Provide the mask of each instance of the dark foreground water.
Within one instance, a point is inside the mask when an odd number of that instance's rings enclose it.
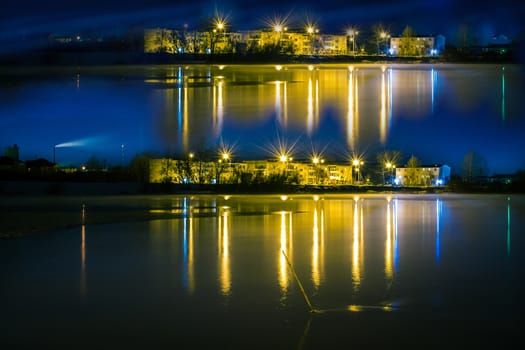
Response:
[[[0,241],[1,283],[0,344],[4,349],[16,347],[64,346],[70,348],[224,348],[309,349],[330,348],[393,348],[412,345],[422,348],[477,348],[492,342],[505,349],[512,342],[524,343],[520,333],[523,319],[525,224],[525,196],[401,195],[339,195],[321,196],[303,195],[299,196],[166,196],[150,198],[150,210],[173,213],[174,219],[98,225],[85,225],[53,233]],[[134,197],[122,197],[127,205]]]

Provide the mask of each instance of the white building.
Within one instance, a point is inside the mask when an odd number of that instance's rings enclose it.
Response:
[[[451,171],[449,166],[438,164],[432,165],[425,165],[417,168],[397,167],[395,171],[395,175],[394,184],[402,186],[444,186],[450,181]]]

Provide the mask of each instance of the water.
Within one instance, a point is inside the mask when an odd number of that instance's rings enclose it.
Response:
[[[294,146],[294,159],[307,159],[313,151],[322,152],[327,160],[346,161],[352,153],[363,154],[367,164],[375,162],[377,151],[397,149],[404,154],[403,164],[413,154],[424,164],[447,163],[455,174],[461,175],[464,156],[473,150],[486,160],[487,173],[512,173],[525,168],[525,161],[521,151],[525,146],[525,119],[522,112],[523,74],[521,65],[392,64],[320,65],[299,65],[263,65],[193,65],[45,68],[3,68],[0,86],[0,139],[5,146],[19,144],[22,159],[53,158],[63,166],[85,164],[92,156],[109,166],[126,165],[138,154],[152,151],[158,156],[185,156],[189,153],[224,144],[234,149],[234,159],[273,158],[270,149],[280,141]]]
[[[354,346],[418,346],[442,348],[485,345],[489,340],[503,346],[512,341],[523,341],[519,336],[523,319],[524,257],[525,198],[521,196],[487,195],[335,195],[261,196],[171,196],[149,197],[149,210],[173,213],[173,219],[81,226],[52,233],[0,241],[2,311],[0,344],[12,346],[61,345],[76,347],[173,346],[179,348],[348,348]],[[87,217],[91,206],[89,196],[85,199]],[[135,197],[126,197],[127,205],[135,202]]]

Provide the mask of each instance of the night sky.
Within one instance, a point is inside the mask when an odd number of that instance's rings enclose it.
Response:
[[[374,24],[381,24],[394,35],[399,35],[408,24],[420,35],[441,34],[447,36],[449,42],[456,36],[459,28],[466,28],[482,41],[494,35],[504,34],[511,39],[515,39],[523,33],[522,21],[525,15],[525,2],[512,0],[487,1],[463,0],[432,0],[428,1],[412,0],[393,1],[387,0],[328,0],[322,1],[304,0],[296,3],[279,0],[242,0],[219,1],[127,0],[114,0],[110,1],[94,0],[58,1],[24,0],[20,1],[3,1],[0,7],[0,40],[8,40],[37,33],[66,33],[86,31],[95,31],[106,33],[124,30],[134,26],[163,26],[175,28],[185,26],[197,28],[216,12],[227,18],[232,30],[254,29],[264,27],[267,20],[277,17],[288,17],[290,24],[301,24],[307,21],[313,22],[324,32],[339,33],[352,24],[368,31]]]

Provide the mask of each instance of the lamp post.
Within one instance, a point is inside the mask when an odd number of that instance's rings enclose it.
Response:
[[[355,169],[356,175],[356,182],[359,182],[360,168],[361,167],[362,167],[364,163],[362,160],[356,158],[352,160],[353,169]]]
[[[316,185],[319,184],[319,164],[323,164],[324,163],[324,159],[322,159],[316,156],[315,155],[312,159],[313,167],[314,165],[315,177],[315,183]]]
[[[379,36],[380,36],[381,40],[384,41],[384,45],[386,46],[386,41],[387,43],[388,38],[390,38],[390,34],[384,31],[382,31]],[[382,52],[380,51],[383,51],[379,49],[379,43],[378,46],[378,51]]]
[[[352,28],[351,28],[347,30],[347,34],[350,38],[350,40],[352,44],[352,53],[354,57],[355,55],[355,38],[358,34],[359,32]]]
[[[314,26],[312,25],[308,25],[306,29],[307,32],[310,37],[310,54],[314,54],[315,52],[315,37],[314,35],[319,32],[319,29],[314,28]]]

